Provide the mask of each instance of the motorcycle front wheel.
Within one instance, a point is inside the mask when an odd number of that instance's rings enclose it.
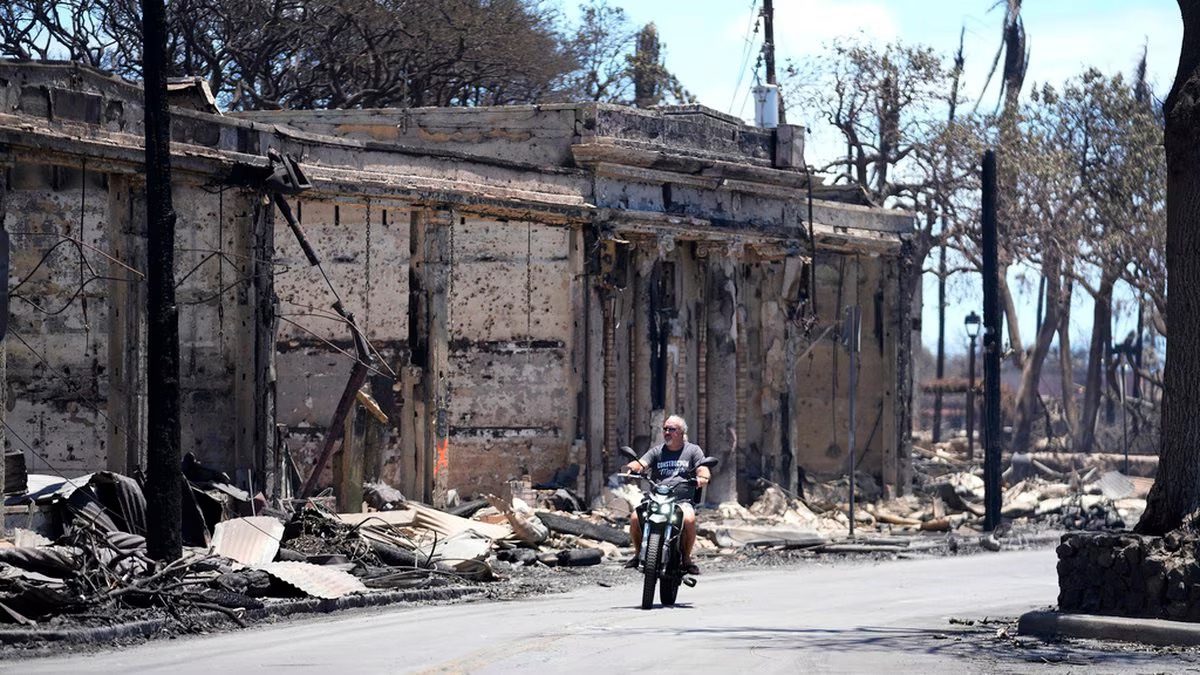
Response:
[[[641,609],[650,609],[653,604],[655,588],[657,582],[660,563],[662,533],[657,532],[651,532],[646,543],[646,557],[643,567],[644,576]]]

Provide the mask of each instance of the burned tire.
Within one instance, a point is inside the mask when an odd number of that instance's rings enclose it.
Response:
[[[653,604],[655,588],[658,578],[660,564],[661,544],[662,534],[656,532],[650,534],[646,544],[647,550],[643,568],[644,576],[641,609],[650,609]]]

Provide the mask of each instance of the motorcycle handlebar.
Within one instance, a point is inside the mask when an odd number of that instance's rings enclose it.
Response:
[[[622,472],[614,475],[620,478],[628,478],[645,479],[656,484],[657,482],[647,474]],[[694,472],[688,472],[680,476],[685,480],[693,483],[697,482],[697,477]]]

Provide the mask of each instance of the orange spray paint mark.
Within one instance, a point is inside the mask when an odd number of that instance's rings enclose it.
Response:
[[[438,476],[441,471],[448,470],[448,436],[440,442],[437,447],[437,459],[434,468],[434,477]]]

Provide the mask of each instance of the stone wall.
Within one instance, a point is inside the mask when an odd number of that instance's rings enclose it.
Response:
[[[1129,533],[1073,533],[1064,535],[1058,549],[1059,611],[1068,612],[1167,619],[1200,622],[1200,566],[1197,562],[1197,549],[1200,539],[1171,534],[1165,537],[1142,536]]]

